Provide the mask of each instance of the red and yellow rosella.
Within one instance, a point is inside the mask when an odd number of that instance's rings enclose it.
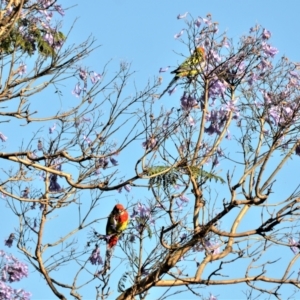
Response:
[[[110,236],[108,241],[107,243],[109,248],[110,248],[114,247],[117,243],[119,237],[123,231],[127,228],[129,220],[129,215],[128,213],[122,204],[116,204],[114,208],[108,218],[106,229],[106,235]]]
[[[205,63],[206,56],[205,55],[205,49],[200,46],[195,49],[195,50],[192,55],[185,60],[179,67],[171,72],[171,73],[176,75],[174,77],[167,87],[162,93],[160,96],[160,98],[171,88],[173,84],[174,84],[181,78],[193,78],[200,74],[203,70]]]
[[[106,229],[106,234],[108,237],[106,253],[105,261],[102,274],[105,275],[110,268],[110,262],[112,255],[114,247],[117,244],[119,237],[126,228],[127,228],[129,220],[129,215],[128,213],[122,204],[116,204],[109,216],[108,219]]]

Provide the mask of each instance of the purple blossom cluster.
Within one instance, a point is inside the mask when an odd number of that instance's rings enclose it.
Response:
[[[189,203],[189,198],[187,197],[183,194],[182,194],[176,199],[176,203],[177,205],[179,210],[182,210],[184,205],[187,205],[188,201]]]
[[[14,232],[13,234],[12,232],[6,241],[5,239],[5,245],[9,247],[11,247],[15,238]]]
[[[97,169],[101,168],[106,169],[109,165],[110,162],[113,166],[118,166],[119,163],[118,162],[114,157],[110,156],[109,158],[105,157],[99,158],[96,164]],[[100,173],[100,170],[99,171]]]
[[[30,300],[31,294],[30,292],[27,292],[22,289],[14,289],[10,286],[1,281],[0,282],[0,299],[5,300],[12,300],[10,299],[19,300]]]
[[[300,242],[299,241],[297,242],[294,238],[290,237],[288,241],[289,241],[290,248],[295,255],[299,253],[300,246]]]
[[[62,190],[62,189],[58,182],[57,181],[57,177],[59,177],[55,174],[50,174],[49,179],[50,183],[49,184],[49,191],[52,192],[61,192]]]
[[[100,255],[100,250],[97,244],[95,248],[92,252],[91,256],[89,257],[89,261],[90,261],[92,265],[99,265],[101,264],[102,266],[103,262],[102,257]]]
[[[29,52],[30,55],[34,53],[38,46],[40,48],[41,39],[45,41],[53,50],[58,51],[62,46],[64,42],[65,38],[63,34],[58,30],[58,26],[52,24],[54,13],[56,12],[62,16],[64,16],[65,13],[61,6],[62,5],[55,4],[56,1],[44,1],[40,0],[34,1],[33,0],[28,2],[26,8],[25,5],[20,15],[20,22],[17,23],[18,25],[17,31],[22,37],[27,45],[31,46],[24,49]],[[23,64],[23,69],[21,66],[18,71],[19,75],[23,75],[26,71],[26,66],[27,65]],[[34,11],[34,15],[28,12],[28,7],[34,7],[35,5],[37,9]],[[13,6],[9,6],[11,7],[5,12],[8,17],[13,11]],[[40,49],[39,49],[42,53],[44,52]]]
[[[133,208],[133,212],[131,216],[130,215],[131,220],[136,221],[138,224],[137,228],[139,231],[141,225],[143,226],[145,223],[149,224],[154,224],[155,222],[155,221],[152,215],[152,211],[151,208],[139,202],[138,202],[136,206]]]
[[[185,92],[181,98],[180,100],[181,106],[183,110],[184,111],[188,112],[195,108],[199,108],[198,102],[196,98],[189,95]]]
[[[92,121],[91,118],[89,118],[84,116],[80,118],[76,118],[75,121],[74,126],[77,127],[81,124],[88,123],[90,123]]]
[[[8,138],[2,133],[0,131],[0,139],[2,142],[6,142]]]
[[[0,299],[7,300],[13,299],[20,300],[29,300],[32,294],[21,289],[14,289],[6,283],[11,283],[19,281],[28,276],[28,269],[27,265],[21,262],[16,258],[12,255],[7,255],[4,251],[0,250],[1,263],[0,264],[0,272],[1,276],[0,283]]]
[[[208,135],[219,134],[222,132],[222,129],[228,117],[228,111],[222,108],[218,110],[211,110],[206,116],[206,121],[210,122],[210,123],[209,127],[205,128],[205,131]]]
[[[146,141],[142,143],[142,147],[147,150],[150,149],[154,149],[157,145],[157,139],[156,141],[155,137],[151,136],[152,137],[149,137]]]
[[[124,189],[129,193],[131,191],[132,187],[128,184],[127,183],[124,187]],[[123,188],[123,187],[119,187],[121,188],[118,188],[117,192],[118,190],[118,193],[121,193]]]
[[[216,242],[208,239],[206,240],[205,240],[204,244],[200,243],[193,248],[194,251],[197,252],[202,251],[206,251],[212,254],[213,255],[215,255],[220,253],[220,247],[219,243]]]
[[[101,80],[102,76],[94,71],[89,72],[86,70],[82,68],[79,68],[78,73],[79,78],[83,81],[83,86],[82,88],[80,82],[77,83],[72,91],[72,93],[76,98],[80,97],[82,91],[86,91],[87,89],[87,78],[89,77],[92,84],[96,84],[97,82]]]

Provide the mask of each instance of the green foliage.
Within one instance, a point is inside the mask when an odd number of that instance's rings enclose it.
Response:
[[[162,166],[159,166],[149,169],[149,175],[152,176],[156,174],[160,174],[151,178],[150,177],[149,184],[151,188],[153,185],[162,186],[165,190],[168,186],[172,185],[175,185],[177,181],[178,177],[178,175],[175,169],[173,169],[165,173],[162,173],[168,169],[169,168]]]
[[[125,272],[120,279],[118,285],[118,291],[119,293],[124,292],[125,288],[125,284],[127,280],[131,273],[129,272]]]
[[[193,175],[194,176],[199,179],[200,178],[203,182],[203,180],[205,181],[209,180],[211,181],[212,179],[216,181],[216,182],[220,181],[223,185],[225,182],[225,181],[222,177],[218,176],[217,175],[213,173],[207,172],[204,170],[200,168],[194,167],[190,167],[191,171]]]
[[[54,46],[49,44],[44,37],[47,32],[43,29],[39,29],[35,27],[28,29],[28,33],[26,35],[22,35],[19,30],[18,26],[13,29],[7,37],[0,42],[0,53],[5,54],[11,54],[16,50],[20,50],[24,53],[28,54],[30,56],[34,54],[36,50],[42,55],[46,57],[50,57],[54,55],[55,51]],[[52,32],[54,44],[64,41],[66,38],[62,32]]]
[[[226,181],[221,177],[213,173],[204,171],[203,169],[194,166],[188,167],[187,166],[174,168],[168,171],[169,167],[163,166],[156,166],[148,169],[148,176],[154,176],[149,179],[149,186],[151,187],[155,185],[159,187],[162,186],[165,190],[168,186],[175,185],[179,177],[179,173],[184,174],[189,174],[198,180],[204,181],[211,180],[220,181],[223,185]],[[153,175],[157,174],[157,176]]]

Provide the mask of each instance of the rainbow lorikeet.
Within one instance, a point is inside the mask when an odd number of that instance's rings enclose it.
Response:
[[[174,77],[167,87],[162,93],[159,98],[161,98],[171,87],[174,84],[181,78],[185,77],[190,78],[192,78],[200,74],[203,70],[203,69],[205,62],[206,57],[205,56],[205,49],[202,47],[197,47],[191,56],[186,59],[179,67],[171,72],[171,73],[176,75]]]
[[[129,215],[122,204],[116,204],[114,208],[110,214],[108,218],[106,229],[106,235],[110,236],[108,241],[107,243],[109,248],[113,247],[117,244],[118,238],[121,234],[127,227],[129,220]]]

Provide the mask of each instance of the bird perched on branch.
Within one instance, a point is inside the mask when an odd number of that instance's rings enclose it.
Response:
[[[129,219],[129,217],[128,212],[127,212],[122,204],[116,204],[114,208],[108,218],[106,229],[106,235],[110,236],[108,242],[107,241],[108,247],[110,247],[111,248],[117,244],[118,238],[121,234],[127,227]]]
[[[105,275],[108,269],[109,271],[110,268],[110,261],[113,251],[114,246],[117,244],[119,238],[122,233],[127,227],[129,220],[129,215],[128,213],[122,204],[116,204],[114,208],[110,214],[108,218],[106,229],[106,234],[108,237],[106,253],[105,262],[103,270],[103,275]]]
[[[195,49],[195,50],[192,55],[185,60],[179,67],[171,72],[171,74],[175,74],[174,78],[172,80],[167,87],[162,93],[160,96],[160,98],[171,88],[173,84],[175,84],[178,80],[179,79],[184,77],[188,78],[192,78],[200,74],[203,70],[205,63],[205,49],[200,46]]]

